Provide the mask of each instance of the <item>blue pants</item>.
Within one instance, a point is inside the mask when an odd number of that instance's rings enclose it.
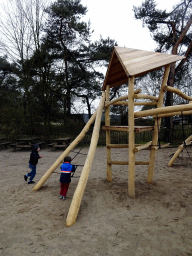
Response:
[[[27,177],[31,176],[30,177],[29,181],[32,181],[36,174],[36,165],[29,164],[29,168],[31,169],[31,173],[30,171],[27,175]]]

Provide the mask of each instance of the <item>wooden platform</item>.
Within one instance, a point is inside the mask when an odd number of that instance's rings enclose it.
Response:
[[[106,130],[104,131],[108,130],[119,131],[123,131],[128,132],[129,130],[129,126],[104,126],[103,125],[102,130]],[[134,131],[138,133],[148,131],[152,131],[154,128],[154,126],[135,126],[134,129]]]

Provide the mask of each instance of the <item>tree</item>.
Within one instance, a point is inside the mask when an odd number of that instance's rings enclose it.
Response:
[[[60,64],[60,68],[63,67],[63,92],[64,98],[63,103],[64,115],[70,118],[72,102],[72,97],[76,97],[83,98],[87,104],[89,115],[91,115],[91,103],[90,99],[92,100],[97,97],[103,75],[102,73],[96,70],[96,66],[100,66],[105,61],[109,60],[113,46],[115,45],[115,41],[110,39],[101,39],[98,41],[91,43],[91,37],[92,33],[89,22],[87,23],[81,21],[81,17],[86,14],[87,8],[82,5],[80,0],[59,0],[54,3],[46,10],[49,15],[49,21],[47,24],[45,42],[46,42],[57,61],[58,65]]]
[[[22,91],[23,101],[24,115],[26,120],[30,119],[31,126],[33,126],[34,122],[33,118],[34,114],[33,101],[30,90],[31,90],[33,83],[30,74],[30,68],[27,64],[27,60],[29,60],[35,51],[37,51],[40,46],[40,41],[42,36],[43,30],[43,25],[45,21],[45,14],[44,10],[46,1],[44,0],[8,0],[4,5],[3,11],[1,14],[0,23],[1,45],[2,45],[1,49],[6,52],[9,59],[13,63],[14,68],[13,70],[19,81],[18,83]]]
[[[187,74],[190,73],[190,62],[192,58],[192,31],[191,27],[192,21],[192,0],[183,0],[173,8],[172,12],[168,12],[165,10],[158,10],[156,7],[156,2],[153,0],[145,0],[139,8],[134,6],[133,10],[135,14],[135,19],[141,19],[144,25],[146,25],[153,36],[153,38],[157,43],[157,47],[156,51],[162,52],[166,52],[185,56],[185,59],[181,60],[178,64],[173,64],[172,63],[168,80],[168,85],[173,87],[174,85],[179,83],[182,79],[186,78]],[[172,126],[172,118],[166,118],[167,133],[165,137],[168,137],[170,141]],[[173,105],[173,94],[167,91],[165,105],[169,106]]]

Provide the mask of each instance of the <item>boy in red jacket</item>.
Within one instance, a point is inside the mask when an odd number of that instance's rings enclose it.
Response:
[[[60,168],[61,168],[60,182],[61,184],[60,195],[60,199],[62,199],[64,200],[66,196],[69,186],[69,185],[71,181],[71,172],[75,172],[76,168],[75,165],[71,165],[71,157],[67,156],[64,159],[64,163],[62,164]]]

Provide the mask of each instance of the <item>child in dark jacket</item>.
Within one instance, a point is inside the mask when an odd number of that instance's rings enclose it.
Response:
[[[60,195],[60,199],[62,199],[64,200],[66,196],[69,186],[69,185],[71,181],[71,172],[75,172],[76,168],[75,165],[71,165],[71,157],[68,156],[64,158],[64,162],[61,166],[60,168],[61,168],[60,182],[61,184]]]
[[[28,184],[32,184],[35,183],[33,180],[36,174],[36,166],[38,162],[38,159],[43,157],[44,156],[40,156],[38,152],[39,152],[40,148],[38,144],[34,144],[36,145],[33,145],[31,155],[30,153],[29,167],[31,170],[32,171],[25,175],[24,174],[24,179],[26,182],[29,176],[30,178]]]

